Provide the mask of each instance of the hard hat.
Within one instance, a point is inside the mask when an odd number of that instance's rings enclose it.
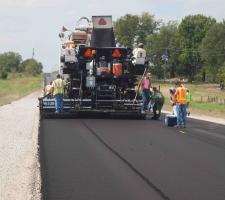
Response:
[[[174,91],[176,89],[172,87],[168,89],[170,90],[168,91]]]
[[[152,88],[154,92],[157,91],[157,87],[154,87]]]
[[[139,48],[143,48],[144,47],[143,43],[139,43],[138,46]]]
[[[170,89],[169,87],[169,92],[173,94],[174,94],[176,90],[174,89],[176,88],[171,87]]]

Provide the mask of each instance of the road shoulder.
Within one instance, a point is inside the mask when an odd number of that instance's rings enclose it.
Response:
[[[20,200],[29,199],[33,199],[37,200],[41,198],[40,191],[41,182],[40,181],[40,171],[38,151],[38,137],[39,119],[39,115],[37,98],[41,92],[35,92],[19,100],[6,105],[0,107],[0,125],[1,129],[0,134],[0,175],[1,179],[0,184],[0,199],[5,200],[13,200],[15,199]]]

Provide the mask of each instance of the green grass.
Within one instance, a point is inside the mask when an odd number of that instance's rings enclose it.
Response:
[[[202,114],[210,116],[217,117],[225,118],[225,106],[224,102],[225,98],[225,91],[220,91],[219,85],[215,84],[205,84],[196,83],[192,84],[184,84],[191,92],[192,100],[190,105],[190,109],[192,114]],[[40,76],[35,77],[27,76],[22,75],[24,76],[20,77],[12,77],[8,80],[0,80],[0,105],[6,104],[18,99],[42,88],[42,77]],[[162,91],[165,96],[166,101],[164,107],[165,110],[172,110],[169,101],[169,88],[174,86],[174,84],[157,82],[155,82],[151,85],[156,86],[160,86]],[[219,101],[213,103],[207,102],[208,96],[213,97],[218,97]],[[200,102],[202,98],[203,102]]]
[[[191,94],[191,102],[190,107],[191,113],[198,115],[198,114],[202,114],[214,117],[218,117],[225,118],[225,101],[224,103],[225,97],[225,91],[220,90],[219,85],[217,84],[208,84],[195,83],[191,84],[185,84],[186,87],[190,90]],[[156,82],[152,84],[154,85],[152,86],[158,86],[160,85],[162,91],[166,98],[164,109],[168,110],[172,110],[169,102],[169,89],[170,87],[174,87],[174,83],[166,83]],[[208,97],[216,97],[218,98],[218,102],[208,102]]]
[[[8,80],[1,80],[0,78],[0,105],[2,105],[10,103],[15,100],[16,100],[33,92],[41,89],[42,87],[42,77],[40,76],[35,77],[29,76],[24,76],[24,75],[21,77],[17,77],[11,78]]]

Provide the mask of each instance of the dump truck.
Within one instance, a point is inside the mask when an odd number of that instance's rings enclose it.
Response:
[[[55,114],[55,103],[54,99],[45,97],[39,98],[39,105],[41,116],[47,118],[57,117],[60,118],[80,117],[85,116],[89,117],[97,114],[101,114],[105,116],[131,116],[143,118],[145,116],[141,112],[142,99],[137,93],[138,77],[143,74],[146,69],[146,63],[137,65],[133,64],[132,50],[131,48],[119,47],[116,45],[113,27],[112,16],[93,16],[91,22],[86,18],[81,19],[87,19],[87,25],[85,26],[78,27],[68,35],[67,41],[64,39],[61,45],[60,62],[60,73],[65,81],[64,98],[64,113]],[[60,38],[64,38],[64,33],[60,33]]]

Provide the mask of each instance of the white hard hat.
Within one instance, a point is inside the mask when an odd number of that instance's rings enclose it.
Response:
[[[138,46],[139,48],[143,48],[144,44],[143,46],[143,43],[139,43]]]
[[[172,87],[170,88],[169,89],[170,92],[174,92],[175,90],[176,89]]]

